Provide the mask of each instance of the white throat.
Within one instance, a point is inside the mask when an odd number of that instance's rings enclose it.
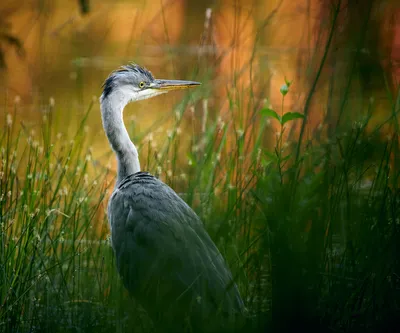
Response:
[[[122,91],[116,90],[104,98],[104,96],[100,97],[102,120],[104,129],[107,137],[114,152],[115,152],[118,164],[118,171],[117,184],[129,175],[140,171],[140,166],[137,149],[130,139],[123,120],[123,108],[130,102],[130,97]]]

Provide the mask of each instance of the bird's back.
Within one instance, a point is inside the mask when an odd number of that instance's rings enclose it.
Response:
[[[192,331],[205,332],[211,331],[220,332],[224,328],[232,327],[243,319],[244,306],[236,285],[233,281],[232,276],[221,254],[205,230],[199,218],[189,206],[169,187],[148,173],[138,172],[123,179],[115,190],[109,202],[108,213],[112,231],[112,245],[116,256],[118,270],[127,289],[143,306],[155,322],[173,330],[182,330],[188,323]]]

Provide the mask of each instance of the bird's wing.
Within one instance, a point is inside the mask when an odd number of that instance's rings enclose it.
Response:
[[[112,243],[117,259],[118,268],[126,287],[143,303],[161,302],[175,300],[181,305],[202,308],[202,302],[208,311],[243,312],[243,304],[236,286],[232,280],[232,276],[221,254],[205,230],[199,218],[189,206],[169,187],[149,174],[140,172],[128,177],[121,183],[113,194],[109,206],[109,218],[112,230]]]

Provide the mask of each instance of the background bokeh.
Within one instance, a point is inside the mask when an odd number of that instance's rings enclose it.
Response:
[[[21,99],[19,113],[27,123],[39,119],[40,107],[53,97],[56,102],[57,110],[73,122],[92,100],[101,94],[101,85],[111,70],[129,61],[134,61],[150,69],[156,77],[194,79],[210,82],[203,91],[203,97],[208,100],[208,106],[222,112],[228,108],[228,95],[248,90],[250,83],[254,95],[251,103],[256,104],[267,97],[275,107],[281,102],[278,88],[286,78],[293,81],[292,92],[284,102],[291,108],[300,110],[309,87],[308,80],[323,52],[322,46],[329,36],[326,28],[329,21],[329,1],[316,0],[286,1],[247,1],[231,0],[209,1],[173,0],[147,1],[104,1],[88,0],[84,1],[40,0],[36,1],[4,0],[0,6],[0,23],[1,31],[0,48],[2,60],[0,96],[11,108],[16,95]],[[400,38],[399,7],[395,0],[369,1],[363,4],[349,2],[343,9],[339,31],[333,42],[333,51],[319,81],[316,102],[326,97],[330,77],[337,79],[335,96],[340,100],[340,92],[346,84],[346,74],[350,71],[359,33],[363,31],[363,17],[369,14],[368,32],[363,40],[362,57],[355,80],[368,98],[373,95],[379,104],[379,95],[385,95],[383,82],[378,72],[383,67],[389,85],[394,87],[399,80]],[[166,111],[182,97],[178,93],[130,106],[128,116],[139,120],[140,129],[144,130],[164,116]],[[89,124],[97,134],[98,149],[104,145],[105,139],[99,130],[101,125],[99,115],[92,112]],[[322,116],[320,110],[309,117],[309,122],[317,126]],[[250,101],[243,100],[243,106]]]

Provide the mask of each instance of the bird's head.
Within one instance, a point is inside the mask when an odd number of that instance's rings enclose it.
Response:
[[[200,82],[175,80],[165,80],[155,79],[151,72],[144,68],[136,64],[128,64],[111,73],[104,83],[103,86],[103,93],[100,100],[103,100],[114,93],[119,92],[127,100],[125,102],[136,101],[153,97],[173,90],[184,89],[200,85]]]

